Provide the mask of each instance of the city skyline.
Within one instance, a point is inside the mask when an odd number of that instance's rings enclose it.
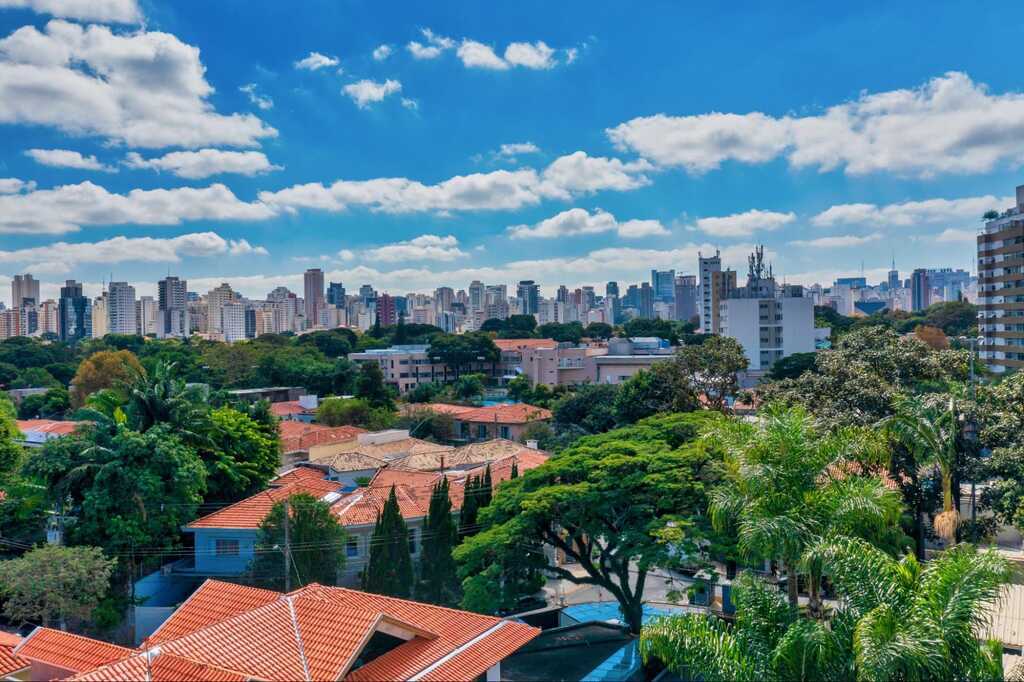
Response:
[[[715,12],[660,3],[639,17],[622,7],[442,8],[414,7],[397,19],[371,4],[315,3],[287,21],[276,8],[248,8],[244,22],[237,3],[198,8],[151,1],[110,0],[57,17],[0,3],[0,68],[11,75],[0,93],[0,154],[0,287],[16,273],[33,272],[41,281],[41,298],[55,298],[64,279],[75,278],[95,298],[104,279],[128,282],[141,295],[156,295],[153,271],[173,271],[205,292],[224,280],[249,297],[281,285],[302,292],[304,269],[319,266],[327,279],[400,292],[533,279],[546,294],[555,287],[641,280],[651,268],[693,274],[698,251],[721,249],[724,266],[740,270],[754,243],[764,243],[779,280],[807,285],[859,274],[881,281],[894,254],[900,269],[969,266],[982,212],[1014,205],[1005,188],[1018,184],[1020,85],[1003,68],[998,44],[1013,31],[996,10],[967,22],[969,6],[929,4],[930,36],[915,30],[922,9],[885,7],[882,27],[864,18],[872,14],[833,8],[813,17],[797,7],[771,12],[742,7]],[[68,102],[53,118],[27,95],[40,68],[75,84],[50,79],[46,96]],[[845,46],[869,38],[878,43],[869,58]],[[766,38],[773,28],[801,33],[798,41]],[[257,39],[265,24],[283,27],[273,42]],[[145,102],[157,95],[176,105],[161,112]],[[715,49],[722,37],[730,38],[730,54]],[[758,61],[768,42],[773,59]]]

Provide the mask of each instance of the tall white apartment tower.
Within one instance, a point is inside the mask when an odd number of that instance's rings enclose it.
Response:
[[[108,290],[108,301],[109,333],[118,334],[127,334],[132,335],[137,333],[136,314],[136,300],[135,289],[126,282],[110,282]]]
[[[31,305],[38,305],[41,303],[40,296],[40,283],[30,274],[14,275],[11,282],[12,290],[12,308],[21,308],[25,306],[27,300],[31,300]]]
[[[714,273],[721,272],[721,264],[720,251],[716,250],[715,255],[706,258],[699,254],[699,288],[698,292],[699,302],[700,331],[704,333],[713,333],[717,331],[713,327],[712,320],[714,319],[713,310],[714,299],[713,292]]]
[[[235,301],[236,295],[228,283],[223,283],[207,293],[208,319],[208,333],[216,335],[223,333],[222,308],[224,305]]]
[[[997,214],[985,223],[982,233],[977,235],[979,330],[984,339],[979,355],[991,371],[1001,374],[1010,371],[1020,371],[1024,366],[1024,273],[1020,264],[1024,261],[1024,186],[1017,186],[1016,191],[1016,205]]]

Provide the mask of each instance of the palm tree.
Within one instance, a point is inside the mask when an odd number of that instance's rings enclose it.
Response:
[[[127,411],[135,428],[140,432],[144,432],[157,423],[168,423],[180,429],[187,429],[194,427],[196,419],[204,412],[209,399],[209,387],[201,384],[188,384],[177,376],[176,363],[158,362],[151,373],[137,373],[127,387]]]
[[[994,641],[978,642],[976,630],[988,620],[988,610],[997,602],[1010,574],[1008,563],[994,552],[977,553],[971,545],[958,545],[922,568],[913,553],[896,560],[864,540],[838,536],[812,549],[828,572],[841,599],[839,608],[827,622],[801,618],[776,590],[745,573],[736,582],[736,619],[732,626],[713,616],[692,614],[658,619],[641,632],[640,651],[646,662],[656,658],[672,671],[689,679],[724,680],[868,680],[880,682],[924,679],[1003,680],[1001,645]]]
[[[732,420],[724,421],[707,436],[725,449],[726,482],[711,493],[710,513],[713,526],[720,532],[735,531],[742,555],[781,560],[786,570],[790,607],[798,607],[797,579],[800,571],[809,574],[810,608],[813,615],[820,615],[820,566],[812,560],[804,560],[805,551],[827,533],[840,533],[890,540],[896,536],[901,506],[897,494],[887,490],[877,477],[867,478],[852,476],[858,466],[854,458],[871,448],[870,437],[866,432],[848,429],[828,434],[819,433],[806,410],[768,405],[757,424]]]
[[[934,464],[938,467],[942,481],[943,495],[943,511],[935,517],[934,526],[937,533],[948,543],[954,543],[960,520],[953,498],[953,478],[957,460],[957,414],[954,400],[951,396],[946,407],[926,402],[919,397],[907,397],[897,403],[895,414],[883,420],[882,424],[893,438],[907,449],[913,457],[915,467],[920,468]]]

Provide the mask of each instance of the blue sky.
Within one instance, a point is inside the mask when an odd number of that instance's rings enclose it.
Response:
[[[980,213],[1007,205],[1024,159],[1024,97],[1014,50],[1022,24],[1012,3],[865,3],[831,8],[808,2],[767,9],[758,3],[386,3],[313,0],[300,3],[0,0],[0,278],[28,270],[45,282],[44,295],[71,276],[97,287],[104,278],[128,279],[146,294],[166,271],[187,277],[195,291],[227,280],[248,295],[261,296],[279,283],[300,291],[302,269],[317,265],[352,289],[365,282],[398,293],[534,278],[545,286],[643,280],[653,266],[693,274],[698,250],[722,249],[727,263],[742,268],[751,244],[765,243],[778,274],[807,284],[861,271],[878,280],[894,253],[899,268],[970,265]]]

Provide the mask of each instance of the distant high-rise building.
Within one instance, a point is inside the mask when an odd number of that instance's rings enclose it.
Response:
[[[929,278],[927,269],[920,268],[914,270],[911,277],[911,309],[915,312],[926,309],[930,304],[931,300]]]
[[[320,312],[324,307],[324,275],[321,269],[317,268],[307,269],[304,275],[304,287],[305,315],[308,326],[316,326],[319,322],[320,316]]]
[[[605,297],[614,296],[618,297],[620,295],[618,282],[614,281],[610,281],[606,283],[605,293]]]
[[[37,305],[41,302],[40,295],[40,283],[30,274],[14,275],[11,282],[12,290],[12,308],[21,308],[27,305]]]
[[[378,295],[376,309],[379,322],[381,326],[391,326],[397,324],[398,318],[398,312],[395,298],[386,293]]]
[[[984,232],[977,237],[979,331],[985,337],[980,349],[980,357],[994,373],[1024,369],[1024,336],[1021,332],[1024,309],[1024,275],[1019,264],[1024,260],[1024,185],[1016,187],[1016,205],[984,223]]]
[[[641,282],[639,290],[639,317],[645,319],[652,319],[655,317],[654,312],[654,290],[650,283],[646,282]]]
[[[468,307],[471,313],[483,310],[485,306],[485,295],[486,287],[480,280],[475,280],[469,284],[468,293]]]
[[[105,291],[95,298],[92,304],[92,333],[94,338],[102,338],[110,333],[109,302],[109,293]]]
[[[225,331],[222,313],[223,306],[236,300],[236,295],[228,283],[223,283],[207,293],[207,332],[214,335],[223,334]]]
[[[220,320],[222,327],[221,334],[224,342],[231,343],[246,339],[246,305],[238,301],[234,302],[223,303],[220,307]]]
[[[327,303],[337,308],[343,308],[346,304],[346,292],[345,288],[341,282],[332,282],[328,284],[326,299]]]
[[[714,283],[713,279],[714,273],[721,272],[721,263],[720,252],[716,250],[715,255],[706,258],[699,254],[699,266],[700,330],[704,333],[715,333],[713,321],[714,312],[713,299]]]
[[[855,289],[860,288],[865,288],[867,284],[866,278],[862,276],[858,277],[844,277],[836,278],[835,285],[840,286],[848,286]]]
[[[675,319],[685,322],[699,316],[698,307],[698,287],[695,275],[684,275],[675,277],[674,286],[674,303]]]
[[[67,280],[64,287],[60,288],[60,297],[58,303],[58,334],[61,340],[73,344],[92,335],[92,308],[89,298],[83,295],[82,285],[73,280]]]
[[[517,298],[519,302],[520,313],[527,315],[536,315],[539,309],[539,286],[532,280],[523,280],[518,283],[517,290]]]
[[[625,296],[622,297],[622,305],[627,308],[638,309],[640,305],[639,288],[636,284],[628,286]]]
[[[377,299],[377,293],[370,284],[364,284],[360,286],[358,295],[363,305],[370,305]]]
[[[675,280],[675,270],[669,270],[661,271],[655,270],[651,270],[651,286],[653,290],[654,301],[670,302],[674,301],[675,290],[674,286]]]
[[[556,291],[556,295],[555,299],[557,303],[567,303],[569,297],[568,288],[564,285],[560,285]]]
[[[108,314],[109,320],[108,333],[133,335],[137,333],[136,314],[136,293],[134,287],[125,282],[110,282],[108,290]]]
[[[448,312],[452,310],[452,306],[454,302],[455,292],[451,287],[440,287],[435,290],[434,297],[434,304],[436,313]]]
[[[190,334],[187,282],[175,276],[168,276],[158,282],[157,313],[157,324],[156,335],[161,338],[184,338]]]
[[[136,333],[141,336],[157,335],[157,330],[158,314],[157,303],[151,296],[142,296],[136,302]]]

